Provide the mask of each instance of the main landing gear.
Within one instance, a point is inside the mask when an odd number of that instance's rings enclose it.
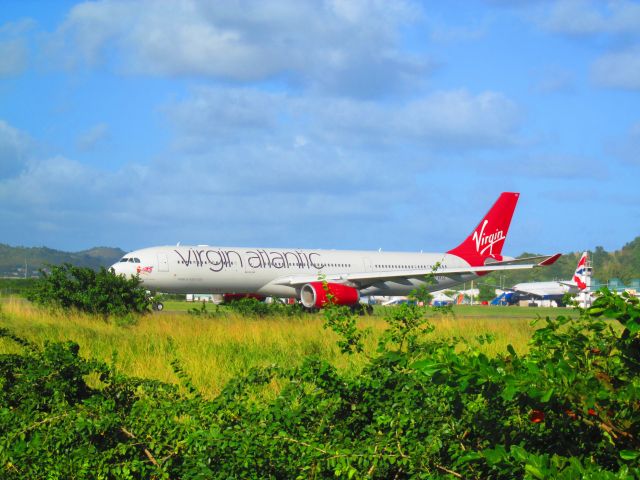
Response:
[[[369,315],[367,316],[373,315],[374,310],[372,305],[359,303],[354,305],[350,307],[352,312],[355,313],[359,314],[360,316]]]
[[[147,290],[147,298],[151,303],[151,307],[153,311],[162,311],[164,307],[164,306],[161,300],[162,299],[162,295],[161,293],[159,296],[157,292]]]

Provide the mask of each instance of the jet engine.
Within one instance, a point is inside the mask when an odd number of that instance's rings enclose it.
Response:
[[[328,283],[326,291],[322,281],[306,283],[301,289],[300,295],[303,306],[307,308],[321,308],[325,306],[328,301],[327,295],[330,294],[333,296],[332,302],[338,305],[356,305],[359,301],[359,291],[352,287],[341,284],[333,283]]]

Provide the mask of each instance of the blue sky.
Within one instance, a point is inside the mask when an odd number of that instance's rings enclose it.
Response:
[[[77,251],[99,245],[132,249],[175,242],[215,245],[444,251],[456,245],[471,231],[501,191],[522,192],[504,253],[582,251],[599,245],[615,251],[640,233],[640,2],[627,0],[508,0],[390,1],[385,0],[323,1],[121,1],[53,2],[4,0],[0,14],[0,243]]]

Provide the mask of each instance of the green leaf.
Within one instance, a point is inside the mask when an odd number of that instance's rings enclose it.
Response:
[[[621,451],[620,452],[620,457],[624,460],[634,460],[640,457],[640,451],[623,450]]]
[[[637,334],[640,330],[640,321],[639,323],[636,319],[632,319],[627,322],[626,322],[625,326],[630,332],[633,335]]]
[[[515,395],[518,391],[518,387],[514,385],[508,385],[503,391],[501,394],[502,398],[506,401],[511,401],[514,397]]]
[[[605,308],[595,307],[590,307],[588,311],[590,314],[595,315],[600,314],[605,311]]]
[[[469,462],[483,459],[484,457],[481,453],[475,452],[471,452],[459,458],[458,461],[460,463],[465,463]]]
[[[510,449],[510,452],[514,459],[515,459],[520,462],[522,462],[526,461],[528,455],[526,450],[522,447],[517,445],[512,445]]]
[[[489,464],[495,465],[500,462],[506,457],[507,453],[503,445],[497,445],[495,449],[488,449],[482,452],[483,456],[485,457]]]
[[[541,471],[536,467],[528,463],[525,467],[525,471],[530,474],[536,478],[540,479],[544,479],[545,477]]]
[[[432,376],[443,369],[443,364],[429,360],[422,360],[415,362],[411,365],[411,368],[415,369],[428,376]]]
[[[548,402],[553,394],[554,390],[553,388],[552,388],[547,391],[541,396],[540,401],[544,403]]]

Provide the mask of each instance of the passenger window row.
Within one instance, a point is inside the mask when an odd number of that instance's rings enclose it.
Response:
[[[412,269],[416,269],[416,268],[420,269],[424,269],[431,268],[429,265],[429,267],[422,265],[415,266],[407,265],[375,265],[375,268],[395,268]]]

